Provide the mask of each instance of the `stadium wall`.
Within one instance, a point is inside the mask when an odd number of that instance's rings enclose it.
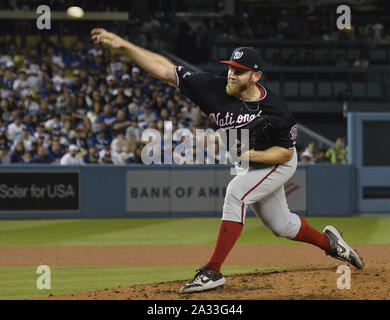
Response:
[[[27,166],[4,166],[0,166],[0,219],[41,219],[64,218],[121,218],[144,217],[220,217],[227,184],[233,177],[230,173],[230,167],[221,165],[215,166],[174,165],[130,166],[113,166],[91,165],[78,167],[33,165]],[[356,177],[355,168],[351,165],[340,165],[321,164],[313,166],[300,165],[294,177],[284,185],[290,210],[304,216],[348,216],[356,212]],[[254,215],[249,210],[248,215]]]

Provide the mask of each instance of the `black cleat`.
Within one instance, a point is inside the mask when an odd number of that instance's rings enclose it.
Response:
[[[331,226],[327,226],[323,231],[330,240],[330,249],[325,253],[335,258],[349,263],[358,269],[362,269],[364,265],[363,259],[359,255],[359,254],[346,243],[342,237],[342,235],[335,227]]]
[[[225,284],[226,280],[224,276],[220,273],[214,272],[203,267],[197,270],[195,275],[192,280],[180,289],[178,293],[186,293],[203,291],[217,288]]]

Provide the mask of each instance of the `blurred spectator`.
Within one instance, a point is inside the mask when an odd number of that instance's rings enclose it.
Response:
[[[30,83],[28,81],[27,75],[25,70],[21,69],[19,72],[18,78],[13,82],[13,89],[16,94],[21,97],[25,94],[25,92],[31,89]]]
[[[118,147],[114,153],[113,151],[113,160],[114,164],[121,164],[121,165],[135,162],[135,156],[134,152],[135,148],[135,144],[131,143],[132,142],[128,142],[124,145],[126,146]]]
[[[24,97],[24,108],[26,112],[31,113],[38,113],[40,112],[40,108],[39,104],[34,101],[33,98],[32,94],[30,91],[26,91]]]
[[[99,160],[102,161],[102,160],[107,153],[110,153],[110,158],[111,156],[111,144],[109,140],[105,140],[103,143],[103,147],[102,148],[99,152]]]
[[[62,157],[64,156],[65,152],[65,147],[57,141],[53,141],[51,145],[48,148],[48,156],[50,157],[53,164],[59,164]]]
[[[83,68],[85,65],[83,60],[79,54],[79,51],[75,48],[74,47],[71,51],[71,52],[70,56],[67,56],[64,61],[67,67],[74,69]]]
[[[110,104],[106,104],[103,109],[103,113],[99,115],[96,122],[99,123],[101,123],[105,129],[110,130],[111,130],[112,124],[117,120],[116,115],[112,110],[112,106]]]
[[[137,142],[140,142],[142,133],[142,129],[139,127],[138,122],[134,120],[135,121],[132,121],[130,125],[126,130],[125,137],[129,140],[133,140]]]
[[[63,84],[68,85],[70,84],[70,80],[65,77],[65,68],[54,65],[53,66],[54,74],[55,74],[52,80],[54,85],[54,89],[58,92],[62,92],[61,91],[63,87]]]
[[[34,160],[35,163],[45,164],[49,164],[52,163],[52,159],[51,158],[47,153],[46,148],[43,146],[38,146],[38,149],[36,158]]]
[[[344,55],[340,54],[337,59],[336,63],[336,67],[344,67],[348,66],[348,62],[346,60]]]
[[[88,143],[90,147],[91,146],[96,146],[97,149],[100,150],[103,148],[103,144],[105,141],[109,141],[109,137],[108,133],[105,132],[105,130],[100,128],[96,132],[92,134],[91,138]]]
[[[51,79],[48,79],[45,83],[43,88],[42,89],[39,93],[40,97],[43,99],[47,99],[47,102],[52,105],[54,106],[58,96],[58,92],[55,90],[53,82]]]
[[[44,125],[46,130],[48,130],[50,131],[54,129],[59,130],[63,127],[63,121],[62,123],[60,114],[54,114],[53,117],[47,120]]]
[[[25,152],[22,157],[22,158],[19,163],[22,164],[31,164],[33,161],[31,154],[29,152]]]
[[[32,143],[35,141],[35,138],[31,135],[29,130],[27,126],[23,125],[23,127],[22,132],[20,138],[16,139],[15,140],[14,145],[12,149],[16,146],[16,144],[22,141],[23,144],[26,151],[30,151]]]
[[[329,159],[330,163],[334,164],[337,163],[347,163],[348,159],[348,149],[345,145],[345,138],[340,137],[336,139],[335,145],[326,152],[326,158]]]
[[[136,143],[134,154],[134,158],[131,158],[131,157],[127,159],[127,164],[142,164],[142,149],[145,145],[145,143]]]
[[[1,50],[0,57],[0,69],[5,69],[8,62],[12,62],[12,61],[9,55],[3,47],[3,45],[0,49]]]
[[[117,152],[118,149],[123,150],[125,146],[126,142],[125,136],[124,132],[121,132],[112,140],[111,145],[111,149],[113,152]]]
[[[88,50],[88,54],[93,54],[91,55],[95,57],[95,58],[103,55],[103,52],[102,45],[98,44],[94,44],[92,48]]]
[[[118,134],[125,134],[127,128],[131,125],[131,121],[126,118],[126,114],[125,111],[121,110],[118,110],[117,114],[116,119],[113,123],[112,128],[112,133],[115,138]]]
[[[7,150],[8,148],[9,150],[12,145],[12,141],[10,141],[8,140],[6,131],[3,131],[3,128],[0,128],[1,129],[0,132],[0,146],[3,146],[7,148]]]
[[[113,164],[113,162],[111,158],[111,153],[106,151],[105,151],[103,155],[100,160],[100,164]]]
[[[31,143],[31,147],[29,151],[30,154],[32,159],[32,162],[36,162],[35,161],[38,157],[38,145],[37,141],[34,141]]]
[[[303,164],[314,164],[314,160],[309,152],[305,151],[301,154],[300,159],[300,163]]]
[[[137,118],[140,127],[146,128],[148,123],[152,121],[157,121],[158,117],[157,112],[154,110],[149,106],[145,106],[145,108],[138,113],[138,118]]]
[[[78,70],[74,70],[73,73],[73,77],[72,81],[66,86],[73,92],[78,92],[79,94],[82,87],[83,82],[82,81],[81,74]]]
[[[97,156],[97,161],[99,157],[98,155],[97,148],[93,145],[89,147],[87,152],[83,157],[83,162],[86,164],[91,163],[93,156],[96,152]]]
[[[68,152],[61,158],[60,163],[62,165],[80,165],[84,164],[83,161],[83,160],[78,154],[79,149],[76,145],[72,144],[69,147]]]
[[[382,23],[380,22],[378,18],[376,18],[375,22],[371,27],[371,29],[373,33],[373,39],[375,43],[383,41],[382,40],[382,35],[384,27]]]
[[[18,140],[13,150],[10,155],[10,162],[13,163],[19,163],[23,160],[23,156],[26,151],[24,147],[23,142],[22,140]]]
[[[92,126],[94,127],[99,116],[100,116],[101,112],[101,103],[97,101],[95,102],[94,102],[91,110],[87,112],[87,116],[91,122]]]
[[[10,140],[14,140],[19,136],[21,135],[23,128],[22,120],[22,116],[21,115],[17,115],[14,117],[14,121],[8,126],[8,137]]]
[[[63,114],[69,114],[73,112],[74,112],[75,106],[75,102],[74,97],[70,90],[65,86],[63,87],[62,88],[62,94],[59,95],[56,101],[55,108],[55,112],[62,115]]]
[[[70,139],[70,144],[76,145],[80,151],[86,151],[88,148],[88,144],[83,131],[81,129],[77,128],[76,128],[75,132],[74,130],[73,138]]]
[[[354,62],[354,66],[357,67],[364,68],[368,68],[369,66],[369,62],[365,56],[363,55],[362,55]]]
[[[318,153],[317,153],[315,162],[316,164],[321,163],[329,163],[329,159],[326,158],[326,154],[327,150],[323,148],[321,148]]]
[[[194,103],[188,100],[185,105],[181,110],[183,118],[188,121],[192,122],[193,120],[194,122],[198,115],[198,111],[197,108]]]
[[[314,161],[314,160],[316,157],[316,144],[313,142],[309,144],[304,151],[304,153],[307,153],[310,158]]]
[[[138,119],[138,115],[140,111],[141,111],[143,107],[142,100],[142,96],[137,94],[135,94],[132,99],[132,102],[128,105],[128,109],[131,119]]]
[[[9,151],[8,147],[4,145],[0,145],[0,164],[9,164],[11,163],[10,154],[9,156]]]

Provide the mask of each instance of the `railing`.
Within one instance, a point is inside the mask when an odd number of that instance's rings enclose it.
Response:
[[[310,144],[308,143],[314,142],[319,150],[323,148],[328,149],[332,147],[333,147],[334,143],[330,140],[310,129],[303,125],[304,124],[299,123],[298,126],[298,137],[297,141],[298,145],[302,146],[306,146]]]

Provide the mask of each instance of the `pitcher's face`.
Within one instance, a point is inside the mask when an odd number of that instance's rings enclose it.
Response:
[[[248,70],[241,69],[231,66],[229,66],[228,76],[226,90],[227,94],[231,96],[236,96],[240,94],[242,92],[248,89],[255,81],[253,76],[255,72]]]

